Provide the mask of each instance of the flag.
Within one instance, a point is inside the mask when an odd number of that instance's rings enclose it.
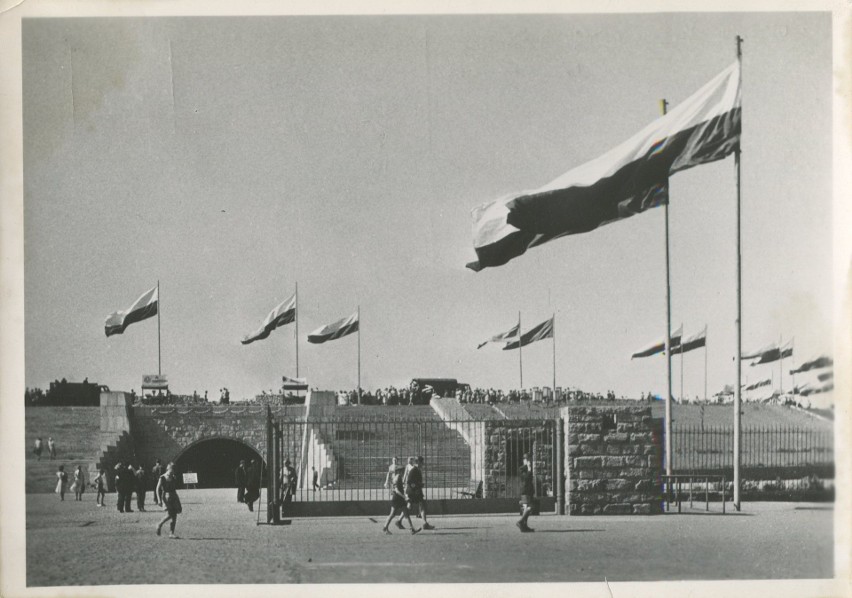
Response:
[[[696,334],[684,340],[683,342],[676,346],[672,345],[672,354],[680,354],[702,347],[706,346],[706,340],[707,326],[703,330]]]
[[[793,352],[792,345],[793,341],[792,339],[784,345],[780,347],[777,345],[771,345],[755,353],[750,354],[742,357],[745,359],[759,359],[751,364],[753,366],[769,363],[785,358],[791,357]]]
[[[740,63],[734,62],[685,101],[620,145],[599,157],[571,170],[539,189],[518,194],[512,194],[482,205],[472,210],[474,247],[478,260],[467,265],[475,271],[502,265],[526,252],[530,248],[563,236],[587,232],[605,224],[631,216],[668,202],[668,176],[680,171],[724,158],[738,148],[741,129]]]
[[[270,312],[259,328],[244,338],[241,342],[244,346],[257,340],[261,340],[267,338],[273,330],[281,326],[294,322],[296,314],[296,297],[295,294],[277,306]]]
[[[331,324],[322,327],[314,331],[308,335],[308,342],[318,344],[331,340],[335,340],[359,330],[359,314],[356,312],[350,316],[337,321]]]
[[[540,340],[553,337],[553,326],[554,322],[552,318],[538,325],[521,335],[520,340],[515,340],[508,343],[504,346],[503,350],[513,350]]]
[[[477,348],[478,350],[490,342],[499,342],[515,340],[519,336],[520,332],[520,323],[518,323],[508,331],[498,334],[483,342],[478,345]]]
[[[812,369],[817,369],[827,367],[833,365],[833,360],[829,357],[825,356],[821,356],[813,360],[806,362],[797,368],[789,371],[791,375],[811,370]]]
[[[664,353],[665,349],[665,341],[658,341],[631,355],[631,359],[647,357],[655,354]],[[682,335],[682,326],[672,333],[670,340],[670,344],[674,355],[676,348],[680,346]]]
[[[771,379],[767,379],[757,382],[745,387],[745,391],[754,390],[771,384]]]
[[[146,292],[137,299],[132,306],[125,310],[114,312],[106,318],[105,325],[105,333],[107,337],[117,334],[122,334],[128,326],[134,323],[139,322],[154,316],[158,314],[158,286]]]
[[[306,378],[291,378],[287,376],[282,376],[282,388],[285,390],[307,390],[308,386]]]

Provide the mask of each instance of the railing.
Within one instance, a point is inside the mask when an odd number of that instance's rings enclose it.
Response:
[[[710,496],[712,490],[714,497],[718,494],[721,502],[721,511],[724,515],[726,511],[727,485],[723,475],[662,475],[665,506],[665,511],[670,511],[672,504],[676,504],[678,513],[682,513],[682,505],[684,498],[688,496],[690,508],[693,508],[695,497],[699,500],[703,494],[705,506],[705,511],[710,511]]]
[[[832,479],[834,475],[834,457],[833,434],[831,429],[806,428],[787,426],[757,426],[743,429],[741,440],[741,473],[744,479],[801,481],[809,478]],[[724,474],[731,480],[733,465],[733,427],[676,426],[673,431],[673,471],[679,474]]]

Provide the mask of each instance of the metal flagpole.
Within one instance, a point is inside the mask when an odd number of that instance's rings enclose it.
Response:
[[[161,369],[161,343],[160,320],[161,307],[160,286],[159,279],[157,282],[157,298],[158,332],[158,376],[162,376]]]
[[[298,322],[298,282],[295,283],[295,300],[294,317],[295,321],[296,351],[295,355],[296,357],[296,378],[300,377],[299,376],[299,345]],[[297,395],[298,397],[298,390]]]
[[[665,343],[667,378],[667,393],[665,399],[665,452],[666,476],[672,476],[672,386],[671,359],[671,305],[670,272],[669,217],[669,202],[667,189],[664,207],[665,229],[666,280],[666,332]],[[664,98],[660,104],[664,116],[667,112],[668,102]]]
[[[520,386],[519,391],[523,391],[523,379],[522,356],[522,339],[521,316],[521,312],[519,311],[518,327],[519,357],[519,366]]]
[[[357,311],[358,331],[358,405],[362,404],[361,403],[361,343],[360,336],[361,331],[360,320],[360,304]]]
[[[783,335],[779,335],[779,393],[783,394],[783,340]]]
[[[683,322],[681,326],[680,358],[680,398],[681,402],[683,401],[684,371],[684,358],[683,341],[685,340],[685,336],[683,332]]]
[[[705,325],[705,341],[704,376],[704,401],[707,402],[707,360],[708,342],[707,325]]]
[[[741,289],[742,285],[741,230],[741,151],[739,142],[734,152],[736,173],[736,211],[737,261],[737,296],[736,337],[737,341],[736,354],[736,381],[734,407],[733,472],[733,501],[735,509],[739,511],[741,507],[740,499],[741,479],[740,475],[741,455],[741,416],[742,342],[742,324],[741,320],[742,310],[742,304]],[[736,52],[740,70],[740,88],[742,76],[742,52],[741,47],[743,40],[738,34],[736,38]]]
[[[556,387],[556,362],[555,339],[555,311],[552,317],[552,332],[553,364],[553,376],[552,397],[554,401],[556,397],[555,393]]]

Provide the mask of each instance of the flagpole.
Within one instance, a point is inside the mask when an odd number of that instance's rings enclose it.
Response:
[[[358,405],[361,406],[361,343],[360,334],[361,330],[360,319],[360,304],[357,310],[358,332]]]
[[[556,338],[555,331],[555,311],[552,317],[552,333],[553,365],[553,376],[552,397],[555,402],[555,396],[556,385],[556,362],[555,339]]]
[[[295,307],[294,311],[295,327],[296,361],[296,378],[300,377],[299,376],[299,344],[298,321],[298,282],[295,283]]]
[[[741,289],[742,285],[741,234],[741,151],[739,142],[734,151],[736,175],[736,225],[737,247],[737,278],[736,355],[735,359],[737,372],[734,404],[733,475],[733,501],[735,509],[739,511],[741,507],[740,498],[740,492],[741,480],[740,476],[741,454],[741,401],[742,357],[741,353],[742,329],[741,317],[742,313],[742,304]],[[737,59],[740,67],[739,81],[741,89],[742,69],[742,52],[741,47],[743,40],[738,34],[735,39]]]
[[[783,394],[783,350],[783,335],[779,335],[779,394]]]
[[[157,299],[158,333],[158,376],[161,376],[161,342],[160,321],[161,305],[160,288],[159,279],[157,282]]]
[[[667,188],[664,207],[665,229],[666,282],[666,335],[665,339],[667,382],[667,393],[665,399],[665,453],[666,475],[671,476],[673,471],[672,464],[672,400],[671,345],[671,303],[670,270],[669,215],[669,201]],[[664,116],[667,112],[668,102],[664,98],[660,104]],[[669,479],[667,485],[671,483]]]
[[[707,363],[708,341],[708,336],[707,325],[705,325],[705,344],[704,373],[704,402],[707,403]]]
[[[684,339],[685,341],[685,336],[683,333],[683,322],[681,325],[681,332],[680,355],[680,401],[683,402],[684,374],[684,356],[685,354],[683,344]]]
[[[523,385],[523,379],[522,356],[522,339],[521,316],[521,312],[519,311],[518,325],[519,359],[519,366],[520,386],[519,390],[522,395]]]

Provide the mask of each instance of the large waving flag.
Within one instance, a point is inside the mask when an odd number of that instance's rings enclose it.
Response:
[[[261,340],[267,338],[273,330],[281,326],[294,322],[296,313],[296,297],[295,294],[277,306],[270,312],[259,328],[244,338],[241,342],[244,346],[257,340]]]
[[[792,357],[793,351],[793,339],[792,339],[782,346],[775,344],[768,345],[757,351],[742,356],[743,359],[758,359],[750,365],[754,366],[769,363],[785,358]]]
[[[478,345],[477,349],[481,348],[490,342],[500,342],[516,340],[520,334],[520,322],[513,327],[505,332],[496,335]]]
[[[504,346],[503,350],[513,350],[540,340],[553,337],[553,328],[554,320],[553,317],[541,323],[522,335],[519,340],[515,340],[508,343]]]
[[[672,354],[680,354],[702,347],[706,346],[706,342],[707,326],[703,330],[685,339],[676,346],[673,343],[672,350]]]
[[[665,352],[665,340],[661,341],[657,341],[638,351],[631,355],[631,359],[648,357],[657,354]],[[671,333],[670,342],[673,355],[681,344],[682,332],[682,325],[679,328]]]
[[[114,312],[106,318],[105,325],[105,333],[107,337],[117,334],[122,334],[128,326],[134,323],[139,322],[157,315],[158,311],[158,286],[147,291],[136,300],[132,306],[125,310]]]
[[[740,65],[736,61],[682,103],[623,143],[601,156],[569,171],[542,188],[524,193],[509,195],[472,210],[474,247],[478,260],[467,265],[475,271],[502,265],[533,247],[563,236],[587,232],[605,224],[628,217],[667,202],[667,177],[677,172],[726,157],[738,147],[741,129]]]
[[[791,375],[817,369],[828,367],[833,365],[833,360],[829,357],[825,356],[821,356],[813,360],[804,363],[796,369],[790,370]]]
[[[359,330],[359,314],[356,312],[348,317],[322,327],[309,334],[308,341],[312,343],[319,344],[332,340],[335,340]]]

